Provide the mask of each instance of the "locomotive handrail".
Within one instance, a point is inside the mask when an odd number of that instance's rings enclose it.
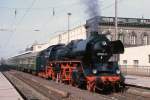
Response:
[[[72,63],[70,62],[75,63],[80,63],[82,61],[76,60],[68,60],[64,61],[62,60],[60,61],[50,61],[50,63]]]

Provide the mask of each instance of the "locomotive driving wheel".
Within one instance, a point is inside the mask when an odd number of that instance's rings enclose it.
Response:
[[[89,90],[91,92],[95,92],[96,88],[95,83],[93,81],[92,84],[89,80],[87,83],[87,90]]]
[[[77,87],[77,82],[76,84],[75,80],[71,79],[71,85],[75,87]]]
[[[75,80],[71,79],[71,85],[78,88],[81,88],[81,86],[80,82],[76,82]]]

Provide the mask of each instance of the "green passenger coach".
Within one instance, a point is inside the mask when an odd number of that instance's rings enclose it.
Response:
[[[40,53],[39,52],[31,53],[33,52],[29,52],[27,53],[23,53],[25,54],[18,55],[14,57],[9,60],[11,63],[8,64],[15,69],[28,72],[32,73],[36,73],[37,71],[41,70],[42,65],[40,64],[42,64],[41,61],[42,61],[40,56],[39,58],[39,56]]]

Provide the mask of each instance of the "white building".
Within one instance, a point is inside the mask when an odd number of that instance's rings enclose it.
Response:
[[[51,45],[48,43],[44,43],[42,44],[38,44],[32,45],[32,52],[38,52],[43,50],[49,47]]]
[[[150,45],[144,45],[146,46],[141,46],[135,47],[125,48],[125,50],[124,54],[121,54],[120,57],[120,65],[125,65],[129,67],[150,67]]]
[[[86,30],[84,25],[83,25],[81,26],[80,26],[70,30],[69,32],[69,36],[68,33],[68,32],[61,33],[50,38],[50,42],[49,40],[50,45],[59,44],[57,43],[62,43],[67,44],[68,42],[68,35],[69,37],[69,43],[71,40],[82,39],[86,39]]]
[[[50,45],[50,43],[46,43],[40,44],[36,43],[38,44],[34,44],[30,47],[25,49],[25,51],[22,51],[21,54],[23,53],[30,52],[38,52],[43,50],[49,47]]]

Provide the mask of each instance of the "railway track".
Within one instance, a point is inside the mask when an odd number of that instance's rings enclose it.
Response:
[[[67,93],[65,96],[65,92],[62,93],[62,95],[57,95],[59,94],[52,91],[47,87],[46,86],[46,85],[41,84],[40,81],[38,81],[32,78],[24,76],[24,73],[23,75],[15,72],[10,72],[8,73],[8,72],[4,74],[7,76],[7,77],[15,79],[15,80],[23,83],[21,85],[24,87],[32,88],[32,90],[28,91],[30,90],[26,90],[22,91],[22,95],[23,94],[25,99],[30,100],[30,99],[43,100],[61,100],[61,97],[63,97],[67,96]],[[26,92],[26,91],[30,92],[29,94],[24,93],[26,94],[23,93]],[[21,91],[20,89],[17,90]],[[33,95],[32,92],[33,92],[34,92]],[[31,95],[29,95],[30,93],[31,93]],[[14,85],[16,84],[15,82]]]
[[[36,99],[37,100],[92,100],[90,99],[99,100],[112,100],[107,97],[101,97],[100,95],[96,94],[94,94],[85,90],[81,90],[77,88],[70,86],[58,83],[51,81],[46,80],[42,78],[37,77],[29,74],[17,71],[12,70],[14,71],[10,71],[3,73],[8,77],[12,78],[14,77],[18,79],[20,81],[26,84],[30,87],[32,88],[42,96],[44,96],[42,97],[46,99],[37,99],[37,98],[41,96],[38,96],[32,97],[33,98],[37,97],[36,98]],[[30,97],[26,96],[27,100],[32,100],[27,98],[31,98],[30,96],[29,96]],[[16,84],[15,82],[14,84]]]
[[[129,93],[125,92],[127,93],[114,93],[108,96],[114,100],[149,100],[150,98],[141,96],[142,95],[137,95]]]
[[[124,92],[120,93],[114,93],[107,95],[110,97],[115,100],[150,100],[150,90],[148,89],[147,89],[140,87],[133,86],[129,85],[131,86],[126,86],[126,90]]]
[[[5,75],[6,73],[8,77],[8,74],[11,75],[29,86],[34,89],[34,90],[38,92],[39,97],[46,98],[44,99],[38,99],[41,100],[74,100],[92,100],[90,99],[97,100],[149,100],[150,98],[149,96],[143,95],[142,96],[142,92],[144,89],[142,90],[141,89],[139,93],[135,92],[134,94],[135,89],[137,91],[139,91],[139,88],[135,88],[135,87],[128,86],[128,89],[122,93],[114,93],[106,95],[97,93],[93,93],[89,92],[86,90],[81,90],[77,88],[70,86],[58,83],[56,83],[52,81],[48,81],[44,79],[38,77],[25,73],[17,71],[12,70],[12,71],[5,72]],[[141,95],[140,93],[141,91]]]

